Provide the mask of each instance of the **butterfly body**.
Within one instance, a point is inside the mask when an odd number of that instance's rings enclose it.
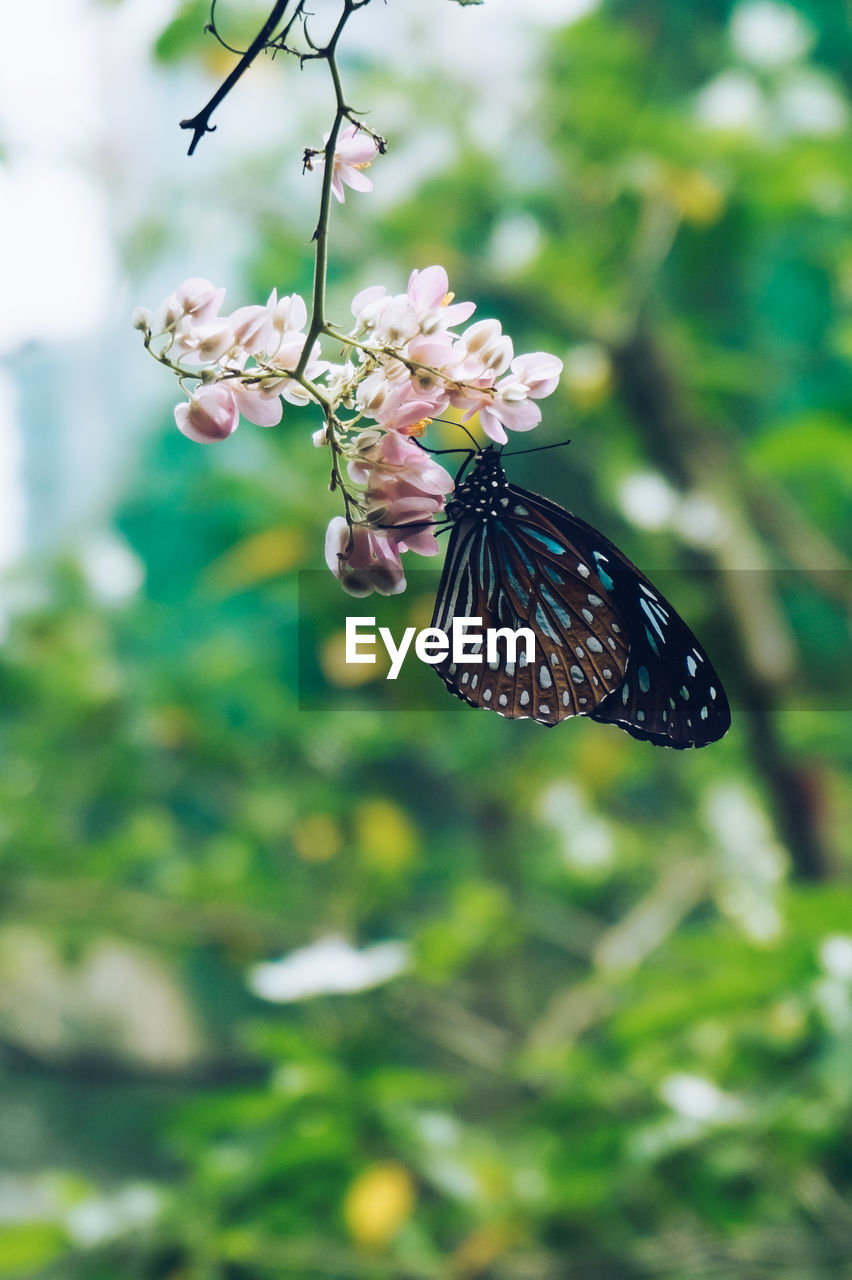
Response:
[[[677,748],[706,745],[724,735],[731,719],[722,685],[702,647],[682,619],[646,577],[601,533],[557,504],[509,483],[497,449],[490,445],[473,456],[471,473],[458,484],[446,512],[453,525],[432,624],[448,632],[455,617],[481,618],[482,629],[531,629],[536,639],[534,659],[528,663],[521,651],[513,662],[506,651],[488,663],[482,651],[473,660],[454,662],[451,654],[435,668],[450,691],[472,705],[492,709],[509,718],[531,718],[550,727],[569,717],[580,715],[619,725],[637,738]]]

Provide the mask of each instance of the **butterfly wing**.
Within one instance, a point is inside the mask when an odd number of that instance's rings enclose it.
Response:
[[[490,708],[509,718],[531,718],[549,726],[576,714],[618,725],[639,739],[676,748],[705,745],[723,736],[730,724],[730,712],[722,685],[701,645],[676,611],[629,559],[597,530],[558,505],[514,485],[506,485],[502,514],[488,520],[464,513],[454,524],[431,625],[451,633],[454,617],[482,618],[482,628],[530,628],[535,636],[535,662],[526,664],[522,650],[513,664],[502,649],[491,662],[479,643],[478,661],[454,661],[452,653],[435,668],[449,690],[472,705]]]
[[[530,718],[551,726],[570,716],[589,713],[623,684],[628,654],[624,618],[602,591],[591,558],[592,544],[583,530],[570,541],[550,511],[532,509],[535,496],[508,485],[504,512],[500,517],[486,520],[464,515],[454,524],[431,624],[451,634],[455,618],[480,618],[483,630],[528,628],[535,636],[535,660],[527,664],[522,644],[514,661],[501,641],[495,655],[489,655],[479,640],[474,659],[456,661],[451,654],[435,668],[449,690],[472,705],[486,707],[510,718]],[[563,520],[571,517],[556,506]]]
[[[557,527],[568,544],[591,541],[590,558],[604,596],[616,605],[628,638],[629,651],[623,683],[587,714],[600,722],[617,724],[639,739],[676,748],[706,745],[723,737],[731,725],[730,709],[722,684],[701,644],[678,613],[650,581],[614,544],[592,527],[552,502],[510,486],[527,504],[537,520],[550,519]]]

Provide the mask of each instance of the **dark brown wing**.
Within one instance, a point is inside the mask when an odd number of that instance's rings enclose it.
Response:
[[[484,518],[464,514],[453,527],[432,624],[450,633],[454,617],[482,618],[482,628],[529,628],[535,636],[535,660],[525,664],[521,649],[513,664],[501,642],[491,662],[481,644],[478,661],[454,661],[451,653],[436,669],[451,692],[473,705],[490,708],[509,718],[531,718],[549,726],[573,715],[588,715],[597,720],[617,724],[639,739],[678,748],[705,745],[722,737],[730,725],[730,711],[722,684],[705,652],[682,618],[641,572],[602,534],[558,505],[510,484],[503,514]]]
[[[476,647],[475,660],[455,661],[451,653],[436,669],[449,690],[472,705],[485,707],[511,718],[530,718],[551,726],[570,716],[588,714],[622,683],[626,671],[627,647],[623,620],[603,591],[586,546],[566,543],[562,532],[543,510],[531,518],[530,495],[511,487],[504,517],[483,519],[464,515],[453,528],[431,624],[451,634],[455,618],[481,618],[481,631],[526,628],[534,635],[534,657],[527,663],[525,646],[519,644],[514,660],[504,640],[498,638],[496,654],[489,655],[483,641]]]

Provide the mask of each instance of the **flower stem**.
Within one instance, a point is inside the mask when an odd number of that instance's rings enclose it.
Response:
[[[315,56],[327,62],[333,85],[336,105],[334,118],[324,150],[323,176],[318,220],[313,237],[316,247],[312,309],[306,341],[296,371],[296,375],[303,375],[315,341],[326,328],[325,307],[330,209],[334,171],[334,155],[341,123],[349,115],[336,58],[336,48],[346,23],[356,8],[363,7],[364,0],[344,0],[341,16],[325,48],[317,52]]]

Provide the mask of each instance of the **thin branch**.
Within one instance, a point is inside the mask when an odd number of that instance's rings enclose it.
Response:
[[[215,126],[211,126],[209,122],[214,110],[224,99],[261,51],[269,44],[275,30],[283,19],[289,0],[277,0],[266,21],[239,62],[205,106],[193,118],[181,120],[180,128],[192,130],[193,134],[187,155],[192,155],[198,143],[205,133],[215,131]],[[303,7],[300,2],[297,12]]]
[[[230,45],[221,35],[217,27],[215,17],[215,11],[218,0],[211,0],[210,9],[210,20],[205,30],[209,32],[220,45],[222,47],[228,51],[238,56],[243,56],[247,51]]]
[[[306,341],[296,372],[300,375],[304,373],[314,343],[326,327],[325,306],[329,218],[332,191],[334,154],[341,123],[349,114],[335,57],[337,44],[347,21],[357,6],[355,0],[344,0],[343,10],[336,26],[326,46],[314,56],[327,60],[334,89],[336,106],[334,119],[324,148],[324,167],[318,220],[313,236],[315,247],[315,265],[312,310]]]

